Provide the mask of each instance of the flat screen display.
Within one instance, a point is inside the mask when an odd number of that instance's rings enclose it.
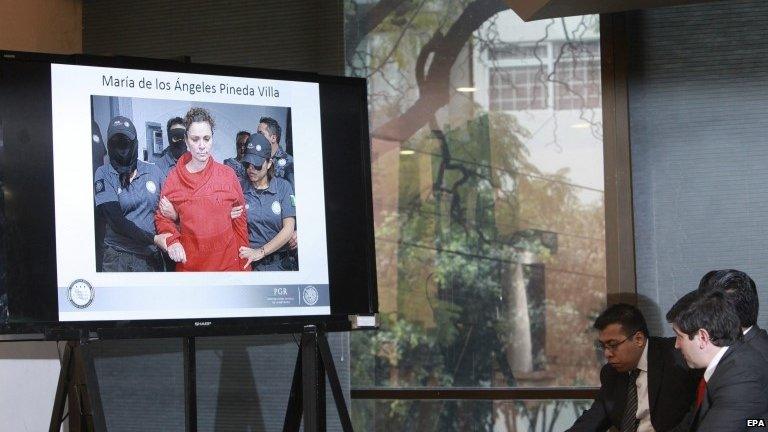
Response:
[[[375,313],[376,305],[365,84],[362,80],[296,73],[173,63],[140,59],[34,56],[15,53],[0,60],[0,174],[3,190],[0,307],[8,327],[31,325],[183,324],[189,320],[260,320]]]

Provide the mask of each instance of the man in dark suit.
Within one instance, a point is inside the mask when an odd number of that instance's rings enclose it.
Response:
[[[648,337],[648,330],[644,317],[636,307],[626,304],[616,304],[607,309],[595,320],[594,327],[599,331],[598,346],[603,352],[608,363],[600,371],[601,386],[597,397],[590,408],[581,415],[568,432],[591,432],[606,431],[612,426],[623,432],[667,431],[679,424],[689,409],[701,372],[689,369],[674,346],[674,338],[664,338]]]
[[[667,319],[672,325],[676,336],[676,345],[691,368],[704,369],[704,374],[696,392],[696,399],[690,412],[676,430],[702,432],[747,431],[747,419],[762,419],[768,409],[768,395],[765,391],[768,386],[768,373],[764,360],[757,351],[740,341],[742,336],[738,315],[731,302],[727,300],[724,293],[718,290],[707,292],[697,290],[683,296],[667,314]]]
[[[710,292],[716,290],[720,290],[724,292],[727,300],[733,304],[739,319],[742,332],[744,336],[744,342],[760,353],[763,358],[768,362],[768,333],[757,325],[757,320],[759,308],[759,301],[755,282],[744,272],[732,269],[710,271],[703,277],[699,285],[699,290],[703,292]]]

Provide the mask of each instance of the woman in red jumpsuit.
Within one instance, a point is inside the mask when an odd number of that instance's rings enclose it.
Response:
[[[159,208],[154,215],[158,234],[165,237],[165,248],[171,259],[176,262],[176,271],[243,271],[246,261],[239,257],[239,247],[248,246],[247,217],[243,211],[235,218],[231,217],[233,207],[243,206],[244,198],[238,179],[232,169],[213,160],[211,153],[213,142],[214,119],[206,109],[196,107],[189,110],[185,116],[187,152],[180,157],[175,168],[171,170],[163,186],[161,195],[169,200],[178,215],[178,222],[163,215]]]

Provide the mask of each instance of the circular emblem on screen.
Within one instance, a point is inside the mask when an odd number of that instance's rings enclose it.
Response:
[[[122,190],[121,186],[120,188],[119,186],[117,189],[117,194],[121,194]]]
[[[246,209],[244,210],[248,210],[250,207],[248,203],[246,203],[244,207]]]
[[[128,127],[130,126],[128,122],[126,121],[125,123],[124,121],[124,125],[126,128],[130,128]]]
[[[307,305],[311,306],[317,303],[319,296],[317,289],[313,286],[308,286],[304,288],[302,297],[304,301]]]
[[[287,161],[284,159],[279,159],[278,161],[278,165],[282,167],[286,165]]]
[[[261,151],[262,149],[261,145],[256,145],[256,151]]]
[[[274,214],[279,215],[281,212],[281,206],[279,202],[278,201],[274,201],[271,206],[271,209]]]
[[[146,188],[149,192],[153,194],[156,192],[157,188],[156,184],[152,181],[150,180],[146,182]]]
[[[98,143],[100,142],[100,139],[98,135],[97,134],[93,134],[92,138],[93,140],[93,142]]]
[[[85,308],[91,305],[95,295],[95,292],[90,283],[83,279],[77,279],[68,287],[68,299],[76,308]]]

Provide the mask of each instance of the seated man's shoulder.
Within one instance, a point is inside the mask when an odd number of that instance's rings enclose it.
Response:
[[[657,344],[664,349],[669,351],[676,350],[675,345],[676,337],[658,337],[652,336],[648,339]]]
[[[740,342],[732,346],[733,353],[729,356],[734,365],[734,367],[738,369],[742,368],[759,371],[764,374],[768,373],[765,367],[765,361],[759,351],[747,343],[742,343]]]
[[[600,380],[602,385],[609,384],[616,380],[619,377],[620,373],[616,371],[614,367],[609,364],[602,365],[600,372]]]
[[[747,343],[760,353],[768,361],[768,334],[765,329],[756,327],[749,331],[755,333],[750,339]]]
[[[650,346],[649,349],[649,356],[655,355],[658,353],[666,359],[682,359],[682,356],[679,351],[675,347],[675,337],[649,337],[649,342]],[[650,351],[654,351],[652,354]]]

